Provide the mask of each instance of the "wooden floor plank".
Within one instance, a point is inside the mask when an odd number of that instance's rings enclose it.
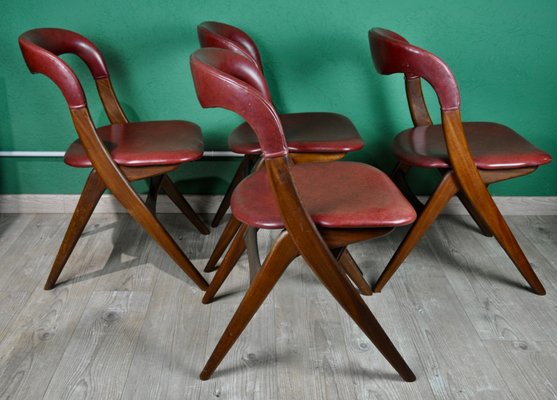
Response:
[[[142,292],[94,292],[67,346],[45,394],[45,398],[58,399],[72,398],[89,399],[116,399],[120,397],[124,386],[139,334],[150,299],[150,293]],[[107,364],[110,368],[107,372]]]
[[[95,291],[151,291],[156,281],[159,269],[153,267],[160,264],[165,255],[158,246],[134,220],[128,214],[119,214],[118,219],[115,223],[117,227],[114,231],[112,242],[114,247],[109,258],[101,270],[96,270],[93,274],[97,275]]]
[[[270,299],[264,302],[261,307],[215,372],[209,380],[201,384],[200,400],[214,397],[247,399],[268,399],[273,397],[277,390],[275,338],[274,321],[274,310]],[[216,302],[210,306],[210,326],[208,334],[206,351],[199,364],[199,373],[212,352],[217,342],[237,308],[237,304],[226,302]]]
[[[20,313],[22,308],[24,307],[30,296],[30,292],[0,292],[0,344],[2,341],[13,322]]]
[[[6,251],[19,237],[34,217],[34,214],[0,214],[0,258],[3,258]]]
[[[65,215],[0,216],[0,249],[6,248],[0,266],[0,399],[108,398],[113,399],[308,399],[543,399],[556,397],[557,333],[557,216],[506,218],[549,292],[546,296],[536,296],[524,288],[524,282],[498,244],[478,233],[469,217],[443,216],[435,223],[382,292],[365,300],[418,378],[414,383],[403,382],[313,275],[301,259],[293,262],[211,379],[203,383],[197,376],[237,307],[249,283],[247,260],[244,256],[211,305],[201,305],[202,294],[168,256],[138,228],[128,215],[94,215],[53,292],[41,289],[69,219]],[[201,236],[179,215],[159,215],[162,222],[195,265],[202,270],[222,227],[207,236]],[[352,246],[350,250],[367,279],[376,279],[406,232],[402,228],[387,237]],[[265,256],[275,236],[265,231],[260,232],[260,255]]]
[[[162,271],[155,285],[148,310],[140,333],[123,394],[122,399],[198,399],[200,388],[198,377],[204,357],[210,318],[210,306],[200,307],[202,292],[166,272],[176,266],[169,258],[163,265]]]
[[[498,341],[492,340],[484,342],[484,344],[512,392],[517,399],[528,399],[537,400],[557,398],[557,346],[551,342]]]
[[[18,237],[6,250],[2,258],[2,280],[0,280],[0,291],[34,291],[41,280],[46,278],[59,246],[67,224],[66,216],[54,214],[51,215],[38,214],[28,223]]]
[[[436,224],[431,230],[429,236],[431,243],[435,245],[447,278],[456,295],[481,339],[516,340],[548,340],[530,310],[534,307],[544,307],[545,300],[531,292],[511,261],[494,238],[485,237],[479,233],[470,217],[451,216],[444,218],[442,223]]]
[[[93,291],[96,280],[83,280],[68,284],[62,284],[50,291],[43,291],[42,285],[38,285],[21,311],[5,332],[0,344],[0,399],[38,399],[42,397],[79,321]],[[112,224],[113,216],[94,216],[93,228],[94,234],[85,235],[74,251],[73,260],[68,266],[71,273],[89,269],[93,266],[103,265],[110,253],[110,241],[111,229],[101,229]],[[35,268],[33,280],[39,281],[46,277],[47,272]],[[37,229],[50,230],[50,225],[42,224]],[[10,267],[1,263],[2,272]],[[33,250],[26,256],[31,258]],[[36,236],[42,236],[39,231]],[[58,235],[64,234],[61,230]]]
[[[407,331],[408,327],[407,321],[403,319],[396,294],[393,290],[386,289],[381,293],[364,298],[372,311],[407,363],[418,377],[417,381],[412,383],[404,382],[354,323],[347,318],[343,318],[343,335],[348,353],[351,367],[347,376],[351,377],[357,385],[356,393],[360,395],[362,399],[428,399],[435,398],[426,378],[422,379],[425,375],[419,355],[419,351]],[[356,244],[348,247],[355,260],[360,264],[365,276],[377,276],[382,268],[387,264],[393,252],[392,241],[399,242],[405,230],[394,231],[391,237],[387,237]]]
[[[426,376],[436,399],[452,399],[456,398],[477,399],[511,399],[512,395],[497,370],[446,277],[437,275],[435,271],[442,271],[442,256],[426,235],[413,251],[415,260],[403,270],[399,271],[400,278],[392,281],[392,289],[398,301],[402,316],[407,323],[406,334],[410,336],[419,352],[423,367],[423,372],[417,371],[417,375]],[[417,264],[423,266],[416,269],[429,268],[431,273],[414,274],[413,267]]]

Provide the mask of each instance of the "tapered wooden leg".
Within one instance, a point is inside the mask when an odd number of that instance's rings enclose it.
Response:
[[[398,248],[373,288],[373,292],[380,292],[423,235],[439,214],[450,199],[458,191],[453,172],[447,172],[433,194],[429,199],[423,211],[413,225]]]
[[[233,192],[236,186],[249,174],[249,170],[253,162],[258,156],[249,155],[245,155],[237,169],[235,174],[223,198],[215,215],[211,224],[212,227],[217,227],[228,209],[230,205],[230,199]]]
[[[109,182],[116,190],[107,184],[115,196],[131,215],[145,230],[167,253],[201,290],[206,290],[208,286],[207,282],[183,252],[153,213],[147,207],[138,195],[127,185],[115,186],[114,182]]]
[[[261,264],[258,247],[257,232],[257,228],[249,227],[247,230],[245,237],[245,242],[248,254],[248,258],[249,274],[250,282],[253,282],[254,278],[257,273],[261,268]]]
[[[262,268],[257,274],[253,283],[248,289],[243,299],[218,343],[202,371],[199,377],[203,380],[208,380],[261,305],[272,289],[284,271],[294,258],[298,256],[298,250],[285,230],[278,238],[266,259]]]
[[[164,191],[174,203],[182,212],[186,217],[198,230],[202,234],[206,235],[210,233],[208,228],[199,217],[184,197],[180,192],[172,180],[165,173],[162,177],[161,187]]]
[[[218,261],[235,236],[242,223],[238,220],[232,215],[231,216],[220,237],[205,267],[204,272],[211,272],[217,269],[217,265]]]
[[[398,162],[391,174],[391,178],[401,192],[411,204],[419,215],[424,209],[424,204],[417,198],[410,188],[406,179],[406,174],[410,169],[411,167],[405,164]]]
[[[363,295],[370,296],[374,293],[371,288],[365,279],[362,273],[357,264],[349,252],[346,247],[341,249],[338,255],[336,256],[340,266],[343,268],[353,282]]]
[[[462,193],[458,191],[457,195],[461,202],[467,210],[473,219],[480,229],[483,235],[488,237],[492,237],[493,235],[488,226],[482,219],[475,210],[472,204],[468,200],[466,196]]]
[[[89,175],[67,230],[64,238],[54,262],[44,288],[46,290],[51,290],[54,286],[77,242],[92,214],[100,198],[106,187],[94,169]]]
[[[485,199],[473,198],[475,199],[468,198],[469,203],[476,213],[488,224],[488,228],[493,234],[504,250],[511,259],[519,271],[529,284],[534,292],[539,295],[546,295],[546,290],[535,273],[513,234],[496,205],[491,197]]]
[[[223,260],[214,277],[206,291],[202,300],[202,303],[207,304],[213,301],[214,297],[236,264],[246,248],[244,237],[249,226],[242,224],[238,230],[237,234]]]
[[[409,382],[415,381],[416,377],[397,350],[361,297],[356,291],[339,265],[331,258],[319,251],[315,251],[301,248],[302,255],[312,270],[333,296],[388,361],[404,380]]]
[[[145,203],[148,209],[154,214],[156,214],[156,204],[158,196],[161,186],[163,178],[163,175],[157,175],[159,176],[154,176],[149,179],[149,191]]]

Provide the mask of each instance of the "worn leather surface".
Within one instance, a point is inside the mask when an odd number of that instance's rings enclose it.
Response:
[[[279,116],[286,139],[289,151],[297,153],[332,153],[356,151],[364,147],[364,142],[355,127],[349,119],[339,114],[320,112],[310,112],[306,113],[280,114]],[[229,146],[232,151],[242,154],[259,154],[261,150],[256,135],[247,123],[243,123],[231,132],[228,139]]]
[[[40,28],[25,32],[19,38],[20,47],[24,58],[31,72],[44,74],[54,81],[61,90],[71,108],[80,108],[86,105],[85,95],[79,81],[69,66],[58,55],[69,53],[77,55],[86,63],[94,78],[98,79],[108,77],[108,71],[100,52],[91,41],[74,32],[56,28]]]
[[[364,147],[363,141],[350,119],[338,114],[313,112],[309,113],[283,114],[279,116],[290,152],[316,152],[323,153],[356,151]],[[231,50],[244,55],[255,61],[263,76],[263,71],[260,56],[254,41],[244,32],[236,27],[218,22],[202,22],[197,28],[199,40],[202,47],[214,47]],[[229,138],[229,146],[232,151],[242,154],[256,154],[261,152],[257,137],[249,125],[245,123],[234,129]]]
[[[190,58],[190,63],[193,80],[198,99],[203,107],[219,107],[227,109],[240,115],[253,127],[259,140],[262,151],[264,157],[282,157],[288,153],[287,147],[279,118],[270,100],[266,83],[262,73],[252,59],[226,49],[216,48],[202,48],[193,53]]]
[[[97,129],[98,134],[117,165],[128,166],[171,165],[199,159],[203,154],[203,143],[201,129],[195,124],[184,121],[162,121],[158,122],[144,122],[109,125]],[[74,167],[91,167],[91,163],[86,154],[84,149],[78,139],[69,146],[64,158],[65,163]]]
[[[501,169],[527,167],[542,165],[551,162],[551,156],[543,151],[538,149],[513,130],[501,124],[486,122],[466,122],[462,124],[472,157],[478,168],[483,169]],[[418,127],[403,131],[396,137],[393,143],[393,150],[397,158],[407,164],[420,167],[441,168],[449,168],[449,160],[441,125]]]
[[[460,108],[460,96],[456,80],[447,65],[435,55],[425,50],[410,44],[401,36],[391,31],[380,28],[374,28],[369,31],[369,39],[371,52],[375,67],[380,74],[404,73],[407,79],[422,78],[429,82],[437,94],[442,110],[452,110]]]
[[[317,226],[329,228],[362,228],[402,226],[412,223],[416,217],[416,212],[388,177],[382,172],[375,168],[365,164],[352,162],[334,162],[330,163],[318,163],[300,164],[290,167],[292,177],[304,206]],[[261,170],[243,180],[234,191],[231,201],[232,213],[241,221],[251,226],[270,229],[279,229],[285,227],[266,171]]]
[[[236,27],[223,23],[212,21],[200,23],[197,28],[198,36],[201,47],[214,47],[227,49],[238,52],[253,59],[257,64],[260,70],[262,70],[262,64],[259,52],[253,40],[244,32]]]

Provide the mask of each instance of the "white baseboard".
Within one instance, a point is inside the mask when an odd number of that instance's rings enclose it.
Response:
[[[0,213],[73,213],[80,195],[24,195],[0,195]],[[508,197],[502,196],[493,197],[499,208],[504,215],[557,215],[557,196],[537,197],[513,196]],[[198,213],[215,213],[223,196],[219,195],[187,195],[186,198]],[[121,213],[125,211],[112,195],[103,195],[95,211],[97,213]],[[178,213],[179,211],[173,203],[166,196],[161,195],[157,204],[157,213]],[[457,198],[453,198],[444,210],[443,214],[463,215],[468,213]],[[428,197],[421,196],[420,200],[425,201]]]

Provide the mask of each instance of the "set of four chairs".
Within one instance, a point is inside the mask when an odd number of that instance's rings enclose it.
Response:
[[[198,26],[201,48],[190,56],[190,66],[198,99],[203,107],[221,107],[239,114],[247,122],[231,132],[229,142],[232,150],[245,156],[213,222],[218,225],[230,202],[232,214],[206,267],[206,271],[218,270],[210,286],[155,217],[156,196],[163,189],[200,232],[206,234],[208,230],[166,174],[184,163],[201,158],[203,150],[201,131],[197,125],[185,121],[129,122],[114,93],[106,65],[97,48],[83,36],[61,29],[36,29],[20,35],[20,46],[30,71],[47,75],[58,85],[67,101],[79,138],[67,150],[65,160],[67,165],[92,169],[47,281],[46,290],[53,287],[104,190],[108,188],[130,213],[205,293],[203,303],[209,303],[251,241],[244,239],[259,229],[277,229],[281,231],[203,370],[200,379],[208,379],[240,335],[289,264],[300,255],[328,290],[391,364],[405,381],[414,381],[415,376],[360,296],[372,292],[348,250],[350,244],[386,235],[396,227],[414,223],[372,291],[381,290],[449,200],[457,194],[485,235],[495,236],[535,293],[544,294],[544,289],[487,190],[489,184],[533,172],[539,166],[549,162],[552,158],[506,126],[490,123],[462,123],[460,115],[460,97],[456,81],[448,67],[436,56],[411,44],[394,32],[373,28],[369,33],[372,56],[377,71],[382,74],[403,73],[414,127],[396,136],[393,148],[399,162],[391,179],[378,169],[362,163],[338,161],[348,152],[360,149],[364,143],[348,118],[331,113],[278,114],[274,108],[256,45],[242,30],[221,23],[207,22]],[[85,61],[94,77],[101,100],[111,124],[97,129],[91,120],[81,85],[70,67],[58,55],[73,52]],[[442,174],[441,182],[424,207],[409,189],[404,176],[413,167],[435,168]],[[441,107],[442,125],[433,125],[421,90],[421,79],[425,79],[434,89]],[[145,203],[131,188],[130,181],[150,178],[150,189]],[[217,268],[218,261],[225,252],[221,265]]]

